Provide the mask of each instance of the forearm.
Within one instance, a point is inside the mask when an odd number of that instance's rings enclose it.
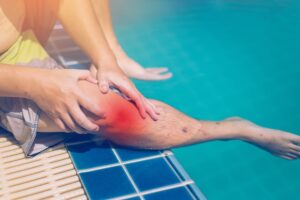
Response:
[[[116,48],[114,47],[119,46],[118,41],[113,29],[111,13],[110,5],[108,0],[91,0],[96,17],[101,26],[107,40],[111,48]]]
[[[43,74],[45,70],[21,66],[13,65],[0,64],[0,96],[5,97],[17,97],[26,98],[30,99],[33,88],[37,83],[38,85],[38,80],[44,75],[45,77],[45,74]]]
[[[59,8],[58,17],[65,29],[72,38],[81,49],[90,57],[94,64],[98,64],[102,62],[108,63],[115,58],[111,50],[99,23],[98,22],[92,6],[90,0],[64,0],[60,2]]]

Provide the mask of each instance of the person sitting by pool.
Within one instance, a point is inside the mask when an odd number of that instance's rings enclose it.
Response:
[[[239,139],[256,145],[276,155],[286,159],[295,159],[300,157],[300,136],[283,131],[264,128],[242,118],[230,118],[217,122],[193,119],[162,102],[154,100],[149,100],[142,96],[121,69],[117,57],[113,51],[103,30],[102,23],[98,20],[92,5],[102,4],[98,1],[50,0],[12,0],[10,1],[0,1],[0,20],[1,24],[0,51],[0,121],[1,126],[12,132],[21,145],[26,155],[31,156],[63,140],[70,132],[98,134],[118,144],[128,146],[145,149],[163,149],[215,140],[222,140]],[[83,49],[93,62],[90,71],[84,70],[64,69],[50,58],[42,46],[47,40],[57,18],[60,20],[65,29],[76,43]]]

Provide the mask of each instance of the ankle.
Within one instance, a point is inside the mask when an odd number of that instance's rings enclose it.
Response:
[[[236,140],[243,140],[247,138],[248,136],[247,131],[245,131],[245,126],[242,124],[240,124],[235,121],[223,120],[225,121],[215,122],[216,126],[217,131],[218,129],[219,135],[218,137],[222,140],[231,140],[229,139]]]

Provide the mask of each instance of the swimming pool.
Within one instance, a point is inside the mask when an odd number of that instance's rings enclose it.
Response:
[[[259,124],[274,128],[282,129],[300,134],[300,108],[298,104],[300,100],[300,2],[296,0],[190,0],[183,1],[177,0],[126,0],[112,0],[113,12],[118,37],[128,53],[146,66],[161,65],[170,67],[175,76],[171,80],[160,82],[148,82],[136,81],[137,86],[146,96],[164,101],[186,113],[200,119],[217,120],[236,115],[250,119]],[[230,142],[213,142],[176,149],[175,154],[182,164],[204,193],[210,199],[294,199],[299,196],[300,180],[300,161],[287,161],[276,158],[252,146],[236,141]]]

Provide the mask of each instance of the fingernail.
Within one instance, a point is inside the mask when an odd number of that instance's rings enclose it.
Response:
[[[103,85],[102,84],[101,89],[103,92],[107,92],[108,91],[108,87],[105,85]]]
[[[159,119],[156,117],[151,117],[153,121],[157,121]]]

